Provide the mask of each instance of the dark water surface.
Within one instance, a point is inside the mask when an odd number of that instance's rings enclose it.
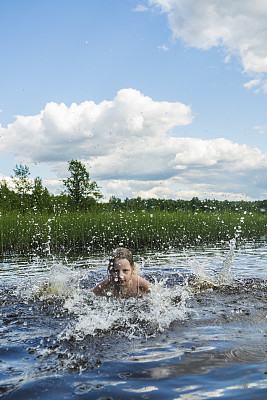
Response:
[[[152,293],[142,299],[126,299],[100,298],[85,290],[106,276],[107,254],[88,254],[81,257],[52,257],[46,258],[9,256],[1,260],[0,267],[1,280],[0,287],[0,398],[16,400],[45,399],[184,399],[267,399],[267,282],[266,278],[267,242],[251,243],[236,247],[232,245],[181,250],[173,249],[135,254],[135,258],[144,277],[154,283]]]

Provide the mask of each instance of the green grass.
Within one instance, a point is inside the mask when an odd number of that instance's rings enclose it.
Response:
[[[242,239],[257,239],[267,234],[267,215],[258,213],[251,214],[225,212],[221,213],[198,213],[178,211],[174,212],[168,212],[158,211],[154,212],[142,211],[135,212],[127,211],[119,211],[111,212],[106,211],[102,212],[92,213],[75,212],[58,215],[34,214],[19,214],[15,212],[0,216],[1,253],[11,252],[16,253],[41,252],[39,253],[70,251],[76,252],[91,249],[110,249],[122,243],[126,247],[136,249],[141,247],[158,248],[171,246],[228,241],[233,238]]]

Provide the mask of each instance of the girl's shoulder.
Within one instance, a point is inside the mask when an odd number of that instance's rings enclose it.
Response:
[[[147,292],[149,291],[149,287],[151,286],[151,283],[146,280],[138,275],[135,275],[136,279],[137,286],[139,286],[139,287],[142,291]]]
[[[107,290],[111,289],[110,288],[110,281],[109,279],[105,279],[105,280],[99,283],[93,288],[90,290],[97,295],[105,295]]]

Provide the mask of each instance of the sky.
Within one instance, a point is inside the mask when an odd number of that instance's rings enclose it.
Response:
[[[9,185],[16,164],[28,165],[32,178],[40,176],[51,193],[60,193],[63,189],[62,180],[69,176],[68,161],[75,159],[81,161],[101,188],[105,200],[115,196],[123,199],[127,197],[187,199],[192,198],[226,200],[259,200],[267,198],[267,4],[266,0],[22,0],[0,0],[0,179],[6,179]]]

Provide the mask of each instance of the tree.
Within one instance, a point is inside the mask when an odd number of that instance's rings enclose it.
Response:
[[[47,211],[50,207],[50,195],[48,189],[45,187],[43,187],[42,180],[40,177],[36,177],[34,180],[33,188],[32,193],[32,202],[34,207],[40,211],[46,209]]]
[[[100,189],[95,181],[90,181],[89,173],[86,169],[85,164],[84,166],[79,160],[75,160],[68,161],[69,165],[68,169],[70,173],[70,177],[64,180],[63,181],[67,192],[70,197],[75,203],[77,207],[81,207],[85,202],[84,200],[89,198],[98,199],[102,198],[104,196],[100,193]]]
[[[16,189],[19,194],[24,195],[29,192],[32,188],[32,184],[29,180],[30,173],[29,168],[26,164],[24,167],[21,163],[18,167],[17,163],[15,169],[13,169],[15,175],[10,177],[14,180],[15,187]]]
[[[122,208],[122,200],[113,195],[114,196],[111,196],[108,203],[112,210],[117,210]]]
[[[2,213],[5,212],[10,211],[15,208],[18,207],[19,209],[19,200],[17,194],[12,190],[10,190],[5,179],[0,180],[0,208]]]
[[[32,189],[32,184],[29,178],[30,175],[29,166],[20,164],[18,167],[17,163],[15,169],[13,169],[14,173],[14,176],[11,176],[14,182],[16,191],[20,201],[20,207],[23,213],[25,210],[29,209],[30,205],[30,195],[29,193]]]

